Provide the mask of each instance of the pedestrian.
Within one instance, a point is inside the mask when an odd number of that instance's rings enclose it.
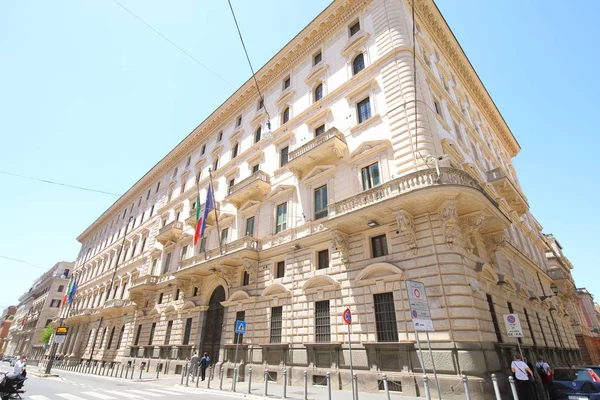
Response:
[[[550,399],[550,391],[549,384],[552,379],[553,370],[548,363],[544,361],[542,356],[540,356],[537,361],[535,367],[543,386],[545,399]]]
[[[200,361],[201,374],[201,378],[203,382],[205,379],[205,372],[209,365],[210,365],[211,361],[210,357],[209,357],[207,352],[204,352],[203,356]]]
[[[26,373],[26,369],[25,371],[26,365],[26,358],[23,354],[18,361],[16,361],[13,368],[13,373],[16,374],[20,375],[21,374],[25,375]]]
[[[198,365],[199,359],[197,352],[195,352],[191,358],[190,361],[190,367],[188,373],[191,373],[192,375],[192,382],[194,382],[194,378],[197,372]]]
[[[530,377],[533,378],[533,372],[522,359],[521,354],[515,354],[514,360],[511,364],[511,370],[514,375],[515,381],[517,388],[519,399],[525,400],[536,399],[530,382]]]

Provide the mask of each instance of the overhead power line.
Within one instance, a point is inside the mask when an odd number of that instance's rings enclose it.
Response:
[[[0,258],[16,262],[23,263],[36,268],[47,270],[49,268],[46,268],[32,264],[24,260],[22,260],[10,257],[0,255]]]
[[[156,29],[122,4],[118,0],[113,0],[114,4],[115,3],[134,17],[158,35],[170,44],[187,56],[198,64],[206,70],[218,78],[222,81],[235,88],[236,86],[234,85],[216,72],[200,61],[184,49],[175,43]]]
[[[121,194],[103,191],[79,186],[62,183],[44,179],[17,174],[5,171],[0,171],[0,174],[3,174],[16,177],[42,182],[55,185],[63,186],[86,191],[98,193],[115,196],[121,196]]]

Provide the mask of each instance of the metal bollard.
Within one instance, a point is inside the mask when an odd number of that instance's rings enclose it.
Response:
[[[426,398],[427,400],[431,400],[431,397],[429,385],[429,380],[426,374],[424,374],[423,377],[424,391],[425,389]]]
[[[283,372],[283,393],[282,397],[284,400],[287,396],[287,369],[284,369]]]
[[[331,400],[331,374],[332,373],[328,372],[326,374],[327,387],[328,395],[328,400]]]
[[[157,381],[159,379],[159,375],[160,369],[157,365],[156,377]]]
[[[519,400],[518,394],[515,382],[513,377],[511,376],[509,376],[509,382],[513,396],[514,400]]]
[[[355,389],[355,393],[356,399],[354,400],[359,400],[358,385],[358,378],[356,373],[354,373],[353,378],[353,382]]]
[[[140,380],[142,379],[143,368],[140,367],[139,381]]]
[[[268,393],[268,368],[265,368],[264,373],[264,397],[267,397]]]
[[[200,365],[197,369],[196,367],[196,387],[198,387],[200,379],[200,372],[201,368]]]
[[[207,388],[210,389],[210,384],[213,372],[213,370],[212,366],[209,366],[208,369],[208,375]]]
[[[191,366],[191,363],[188,363],[186,366],[186,379],[185,377],[186,382],[185,385],[188,386],[189,380],[190,371],[189,370]],[[193,368],[191,372],[193,375]]]
[[[497,378],[495,374],[492,374],[491,377],[494,389],[496,400],[501,400],[501,396],[498,384]]]
[[[125,376],[125,379],[127,379],[127,377],[129,370],[130,367],[129,364],[127,364]],[[124,365],[121,369],[121,376],[120,376],[122,379],[123,372],[124,368],[125,370]]]
[[[304,394],[304,400],[308,400],[308,374],[306,370],[303,372]]]
[[[133,380],[135,368],[135,364],[132,365],[131,375],[130,379]]]
[[[181,385],[183,385],[183,383],[184,379],[187,374],[187,365],[184,365],[181,372]]]
[[[468,382],[468,378],[465,374],[464,376],[463,374],[462,379],[464,387],[465,395],[466,400],[471,400],[470,390],[469,389]]]
[[[382,377],[383,384],[385,393],[387,400],[390,400],[390,396],[389,387],[386,374],[383,374]]]
[[[232,378],[232,383],[231,390],[232,392],[236,392],[236,386],[238,370],[237,364],[234,366]]]
[[[224,390],[222,389],[223,383],[224,374],[224,370],[223,366],[221,366],[220,371],[220,377],[219,390]]]
[[[248,372],[248,394],[251,394],[251,390],[252,372],[252,368],[250,365]]]

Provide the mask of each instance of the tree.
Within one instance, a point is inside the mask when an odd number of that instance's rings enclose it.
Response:
[[[41,340],[44,344],[48,344],[54,332],[54,331],[51,325],[47,325],[43,332],[41,334]]]

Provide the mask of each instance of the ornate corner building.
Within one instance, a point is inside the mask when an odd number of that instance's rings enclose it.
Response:
[[[378,390],[382,373],[386,373],[394,388],[408,394],[423,392],[416,378],[422,375],[403,281],[410,278],[425,283],[435,330],[430,336],[443,391],[457,385],[461,373],[471,376],[471,392],[480,399],[492,390],[488,374],[506,371],[518,341],[507,337],[502,314],[519,313],[525,336],[518,340],[529,359],[542,354],[555,365],[570,365],[579,359],[578,343],[568,317],[565,299],[553,293],[547,241],[537,220],[533,217],[511,161],[521,149],[432,0],[416,0],[416,44],[412,41],[411,2],[375,0],[335,0],[256,74],[264,99],[259,99],[253,80],[243,85],[77,238],[83,244],[74,268],[79,287],[73,303],[62,311],[71,333],[57,351],[64,357],[103,363],[132,363],[153,370],[159,363],[167,373],[179,373],[192,352],[206,352],[231,375],[236,341],[240,343],[241,380],[250,366],[268,367],[274,376],[286,368],[296,382],[306,369],[315,384],[328,372],[342,386],[350,381],[347,334],[340,315],[347,306],[353,310],[352,345],[359,384],[367,390]],[[217,210],[208,213],[206,235],[194,246],[192,240],[196,222],[197,186],[202,202],[206,201],[211,169]],[[248,330],[242,337],[233,333],[234,320],[247,320]],[[264,130],[269,115],[273,132]]]

